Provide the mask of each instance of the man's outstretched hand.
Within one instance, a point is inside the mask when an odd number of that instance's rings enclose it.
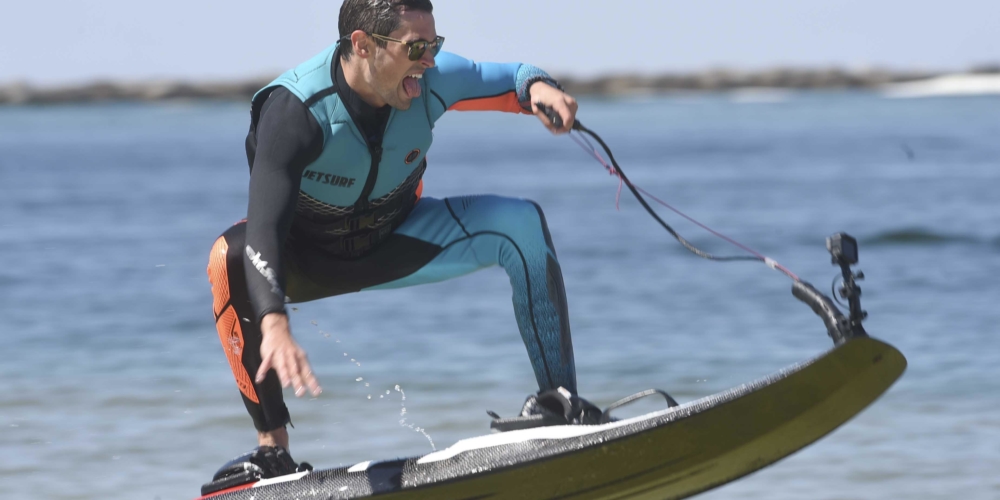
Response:
[[[545,127],[555,134],[568,133],[572,128],[579,105],[573,97],[543,81],[539,81],[532,84],[529,91],[533,113],[538,117]],[[558,129],[537,105],[542,104],[560,116],[564,125]]]
[[[256,376],[256,382],[261,383],[270,369],[274,368],[282,387],[294,387],[296,396],[300,397],[304,395],[307,386],[313,396],[318,396],[322,391],[310,367],[306,353],[295,341],[292,337],[287,316],[281,313],[271,313],[264,316],[261,322],[261,329],[263,337],[260,349],[262,362]]]

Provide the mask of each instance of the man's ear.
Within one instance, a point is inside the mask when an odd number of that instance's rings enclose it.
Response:
[[[351,35],[350,39],[354,49],[354,52],[363,58],[369,57],[370,53],[369,49],[370,39],[364,31],[359,30],[355,30]]]

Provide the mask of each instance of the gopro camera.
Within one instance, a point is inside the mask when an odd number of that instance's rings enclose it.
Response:
[[[858,263],[858,248],[856,239],[845,233],[837,233],[827,239],[827,247],[831,254],[835,263],[843,263],[848,265],[852,265]]]

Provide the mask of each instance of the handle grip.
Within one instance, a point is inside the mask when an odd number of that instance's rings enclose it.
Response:
[[[549,107],[545,105],[540,103],[536,103],[536,107],[545,115],[556,128],[563,128],[563,121],[560,115],[556,111]]]

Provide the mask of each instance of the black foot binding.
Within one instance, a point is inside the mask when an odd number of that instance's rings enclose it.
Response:
[[[559,388],[552,390],[544,391],[528,397],[519,416],[510,418],[501,418],[496,413],[488,412],[493,418],[491,429],[497,432],[502,432],[554,425],[593,425],[601,423],[602,411],[596,406],[563,388]]]
[[[253,450],[237,457],[224,464],[215,474],[212,481],[203,485],[201,489],[201,495],[206,495],[239,485],[298,472],[312,471],[313,467],[307,461],[297,465],[287,451],[283,447],[260,446]]]

